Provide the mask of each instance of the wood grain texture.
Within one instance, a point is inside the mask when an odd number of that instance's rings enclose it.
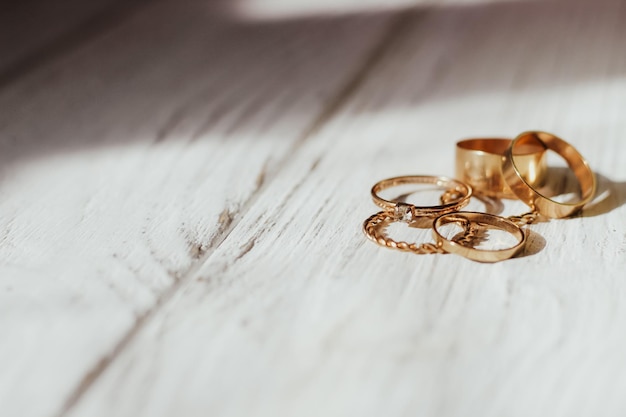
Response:
[[[624,6],[616,0],[549,2],[427,9],[390,19],[386,16],[244,25],[219,21],[209,25],[196,2],[185,7],[162,4],[54,66],[22,80],[0,95],[0,106],[11,110],[2,126],[1,240],[3,290],[0,294],[0,355],[5,371],[0,376],[0,409],[35,415],[100,416],[294,416],[468,416],[621,416],[626,408],[624,300],[626,169],[623,165],[626,99]],[[574,143],[600,175],[600,197],[578,217],[535,224],[524,256],[490,266],[451,256],[418,256],[380,248],[363,238],[360,222],[377,209],[369,200],[368,187],[383,177],[405,174],[453,174],[455,141],[470,136],[512,135],[534,127],[554,132]],[[506,201],[502,215],[524,211],[520,203]],[[428,241],[428,230],[397,231]],[[478,200],[470,208],[484,209]]]
[[[232,0],[223,4],[227,12],[244,19],[272,21],[277,20],[299,18],[303,16],[335,16],[344,14],[365,13],[376,13],[396,11],[405,11],[416,7],[469,6],[480,5],[486,3],[516,1],[514,0],[390,0],[383,1],[377,0],[343,0],[339,1],[329,0],[305,1],[281,0]],[[530,2],[534,0],[516,0]]]
[[[139,326],[222,241],[287,158],[324,115],[325,106],[338,99],[388,26],[387,16],[289,23],[276,27],[215,20],[204,3],[162,2],[129,19],[124,25],[6,87],[0,96],[2,156],[0,242],[2,283],[0,325],[0,409],[3,415],[45,416],[55,414],[82,392],[118,353]]]
[[[27,72],[59,57],[100,34],[105,33],[151,0],[132,0],[128,1],[100,0],[86,2],[73,0],[62,0],[51,2],[40,0],[28,0],[24,1],[4,2],[0,6],[0,77],[0,88],[11,83],[22,76]]]

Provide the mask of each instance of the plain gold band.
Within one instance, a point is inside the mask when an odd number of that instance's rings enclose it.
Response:
[[[526,241],[526,235],[522,229],[511,220],[498,216],[484,213],[474,212],[458,212],[456,213],[449,213],[438,217],[433,224],[433,236],[437,244],[443,251],[460,255],[474,261],[490,263],[496,262],[508,259],[514,256],[522,250]],[[513,235],[518,239],[518,243],[514,247],[498,250],[484,250],[469,246],[447,239],[439,232],[439,228],[445,224],[454,223],[466,223],[468,222],[472,223],[484,228],[498,229],[503,230]]]
[[[580,210],[583,206],[593,199],[596,192],[596,178],[588,163],[576,149],[564,140],[550,133],[535,131],[530,131],[521,134],[513,140],[505,154],[505,158],[502,168],[502,172],[506,182],[516,196],[534,210],[545,216],[553,218],[562,218],[573,214]],[[526,146],[530,144],[539,144],[547,149],[552,150],[563,157],[579,182],[581,194],[581,200],[574,203],[561,203],[544,196],[531,184],[525,180],[520,171],[517,159],[516,148],[520,146]]]
[[[371,195],[375,204],[388,211],[395,210],[397,218],[402,218],[409,221],[421,217],[434,217],[441,214],[460,210],[468,204],[472,193],[472,187],[465,183],[457,180],[441,176],[402,176],[387,179],[380,181],[373,186],[371,190]],[[444,194],[450,198],[442,198],[442,204],[434,206],[418,206],[411,204],[383,199],[377,194],[382,190],[405,184],[433,184],[446,190]]]
[[[456,145],[456,177],[472,186],[475,192],[491,197],[513,199],[518,199],[506,183],[501,170],[505,153],[512,141],[511,139],[497,138],[475,138],[459,141]],[[545,152],[545,147],[540,144],[530,144],[523,148],[519,147],[515,155],[516,163],[522,176],[527,183],[538,188],[544,184],[547,171]]]

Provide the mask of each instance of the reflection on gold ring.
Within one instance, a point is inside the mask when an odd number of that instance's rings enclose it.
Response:
[[[511,143],[511,139],[495,138],[475,138],[458,142],[456,148],[456,177],[472,186],[476,192],[491,197],[513,199],[518,199],[507,185],[502,175],[501,169],[505,152]],[[533,143],[516,148],[515,160],[521,174],[528,183],[540,188],[544,183],[547,171],[545,153],[545,147],[538,143]]]

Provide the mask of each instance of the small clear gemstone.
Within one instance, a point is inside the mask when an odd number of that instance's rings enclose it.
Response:
[[[396,219],[406,222],[412,222],[413,220],[413,213],[410,205],[398,203],[395,208],[394,210]]]

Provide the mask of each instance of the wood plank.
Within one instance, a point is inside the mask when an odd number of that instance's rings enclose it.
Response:
[[[373,14],[405,11],[418,7],[465,6],[471,6],[477,4],[500,2],[514,0],[387,0],[383,1],[377,0],[318,0],[314,2],[301,0],[235,0],[224,4],[230,13],[241,18],[247,19],[271,21],[316,16],[335,16],[344,14],[365,13]]]
[[[343,96],[342,92],[379,41],[388,24],[388,16],[254,25],[216,19],[204,2],[169,2],[154,5],[105,35],[6,86],[0,97],[0,258],[0,409],[3,415],[48,416],[58,412],[66,401],[86,387],[121,349],[143,322],[230,233],[262,189],[274,176],[308,132],[323,120],[327,107]]]
[[[30,0],[0,5],[0,76],[0,88],[9,84],[24,74],[90,40],[98,35],[107,31],[150,0],[117,1],[111,0],[82,1],[62,0],[51,2],[36,0]]]
[[[621,111],[626,107],[623,7],[619,1],[580,2],[529,3],[435,10],[415,17],[404,37],[390,48],[384,60],[339,114],[303,145],[197,273],[147,323],[68,416],[149,415],[291,416],[400,415],[439,416],[620,415],[625,406],[624,350],[626,346],[623,273],[626,262],[626,168],[621,161],[626,145],[621,139],[626,127]],[[601,178],[601,200],[578,217],[536,224],[525,256],[491,266],[452,256],[419,256],[383,249],[365,240],[360,229],[362,220],[377,209],[369,202],[368,189],[378,179],[398,174],[452,174],[455,141],[465,136],[511,135],[535,127],[561,134],[585,154]],[[504,214],[519,212],[523,206],[507,201]],[[427,239],[430,232],[417,230],[411,234]]]

